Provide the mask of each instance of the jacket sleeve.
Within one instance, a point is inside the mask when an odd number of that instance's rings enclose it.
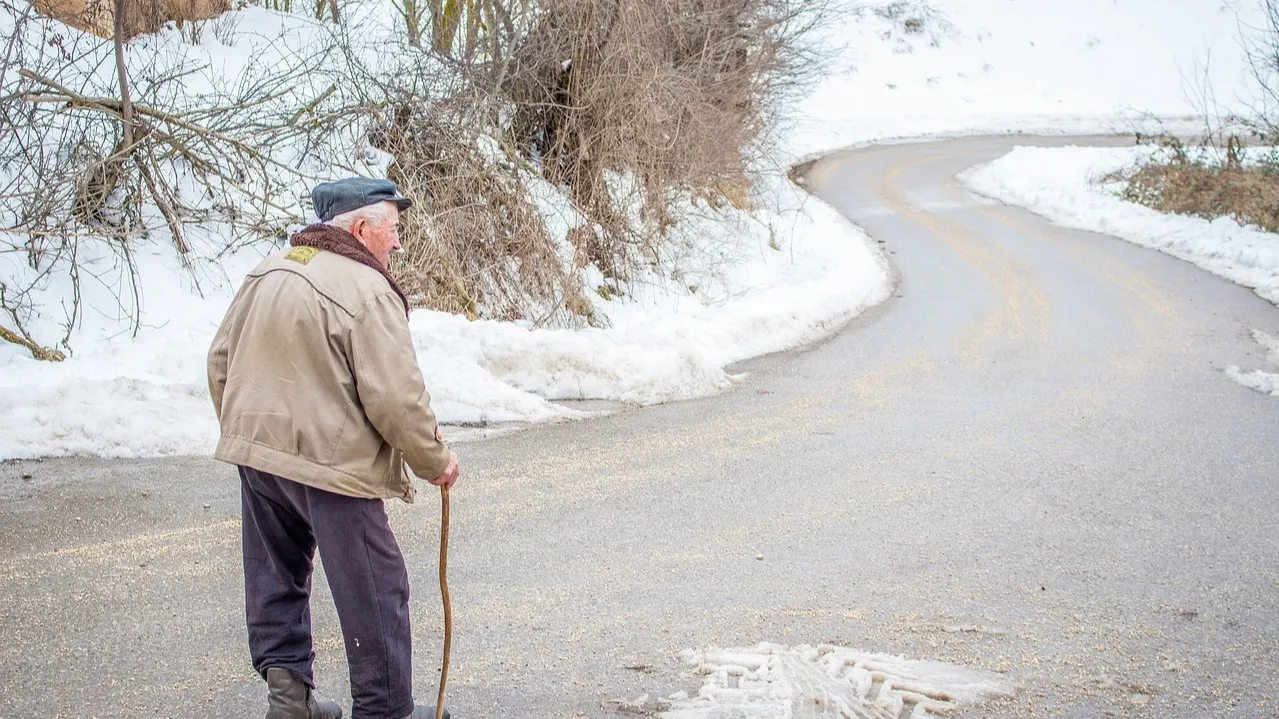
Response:
[[[221,422],[223,398],[228,378],[230,343],[232,332],[241,314],[240,306],[246,299],[248,292],[247,280],[233,298],[211,344],[207,359],[207,368],[209,391],[217,418]]]
[[[358,396],[365,413],[375,428],[390,445],[401,452],[412,471],[420,478],[433,479],[443,473],[449,462],[450,450],[438,437],[438,426],[420,370],[402,304],[397,295],[388,293],[369,301],[353,319],[351,334],[351,358]]]
[[[207,363],[208,385],[216,416],[220,423],[222,414],[222,402],[228,375],[229,345],[229,326],[231,322],[231,312],[228,313],[216,333],[208,354]]]

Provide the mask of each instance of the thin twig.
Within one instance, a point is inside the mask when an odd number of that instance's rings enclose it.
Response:
[[[181,255],[184,264],[189,264],[186,254],[190,251],[184,237],[180,221],[167,197],[162,194],[152,174],[141,157],[135,154],[133,159],[150,192],[152,198],[164,217],[173,237],[174,242]]]

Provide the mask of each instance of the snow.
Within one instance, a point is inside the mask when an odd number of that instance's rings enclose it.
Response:
[[[734,234],[724,235],[723,218],[706,220],[722,245],[701,244],[693,248],[703,256],[684,260],[683,282],[696,277],[696,293],[675,279],[650,277],[648,283],[635,283],[630,298],[617,304],[596,300],[597,307],[608,314],[611,328],[574,330],[530,329],[520,324],[487,321],[473,322],[436,312],[415,312],[412,324],[430,386],[440,388],[434,395],[443,412],[467,422],[530,419],[518,412],[496,413],[490,410],[490,392],[515,390],[540,399],[533,419],[568,413],[544,400],[604,399],[639,405],[694,398],[728,387],[732,380],[723,367],[742,359],[786,349],[822,336],[866,307],[883,300],[889,291],[886,263],[857,230],[829,208],[815,201],[806,202],[794,189],[778,187],[776,193],[789,193],[795,209],[770,213],[775,228],[805,238],[785,251],[769,248],[768,228],[740,217]],[[474,392],[449,389],[449,379],[431,384],[432,368],[458,362],[460,367],[477,368],[487,375],[478,404]],[[684,232],[697,236],[697,220]]]
[[[1064,226],[1112,235],[1187,260],[1210,272],[1250,288],[1270,302],[1279,304],[1279,235],[1244,226],[1227,217],[1212,220],[1168,214],[1120,199],[1116,194],[1120,183],[1102,181],[1112,173],[1158,157],[1163,151],[1137,146],[1124,148],[1073,147],[1055,148],[1019,147],[998,160],[963,173],[960,179],[970,188],[986,196],[1026,208]]]
[[[591,297],[606,329],[531,329],[527,323],[474,322],[437,312],[414,311],[410,325],[435,407],[445,423],[543,422],[584,416],[556,400],[601,399],[638,405],[694,398],[729,388],[735,380],[725,369],[736,361],[817,340],[890,293],[888,263],[863,232],[774,172],[766,173],[756,201],[764,208],[754,216],[696,208],[679,232],[678,262],[637,278],[620,298]],[[1219,102],[1232,107],[1250,98],[1236,34],[1252,3],[1149,0],[1080,0],[1070,3],[993,0],[937,0],[929,5],[910,1],[849,3],[864,8],[827,27],[813,43],[836,52],[834,69],[802,104],[783,133],[779,166],[846,145],[903,137],[997,131],[1097,132],[1123,127],[1146,112],[1173,123],[1197,110],[1182,91],[1206,57]],[[114,249],[104,241],[81,242],[93,269],[64,364],[37,363],[23,349],[0,342],[0,459],[71,454],[128,457],[209,453],[218,435],[205,387],[204,354],[239,279],[272,247],[269,243],[228,254],[196,253],[193,284],[162,230],[135,242],[141,321],[135,332],[125,311],[134,307],[133,285]],[[173,28],[130,44],[130,67],[171,64],[199,70],[184,80],[191,96],[226,97],[245,79],[323,37],[311,19],[249,7],[214,21],[196,43]],[[27,328],[49,347],[61,341],[69,291],[65,275],[38,279],[40,306],[27,317]],[[34,280],[23,256],[0,252],[0,280]],[[318,72],[281,102],[316,97],[332,79]],[[388,2],[361,4],[362,21],[375,28],[391,22]],[[385,36],[370,32],[366,54],[388,68],[396,62],[395,52],[379,52]],[[548,218],[571,214],[552,189],[546,196]],[[110,93],[110,62],[92,69],[103,93]],[[215,247],[223,228],[208,226],[204,246]],[[358,170],[375,174],[387,159],[375,157]],[[356,165],[364,154],[353,143],[349,153]],[[347,169],[308,168],[323,176]],[[305,188],[289,186],[302,200]]]
[[[1011,687],[1001,675],[936,662],[908,660],[897,656],[866,653],[829,645],[788,647],[764,643],[752,648],[689,650],[682,655],[686,663],[705,679],[696,696],[677,695],[668,699],[669,709],[658,715],[664,719],[711,719],[730,716],[745,719],[817,719],[821,717],[848,719],[897,719],[910,706],[909,716],[915,719],[950,715],[959,706],[1010,693]]]
[[[1232,365],[1225,368],[1225,374],[1240,384],[1261,393],[1275,397],[1279,397],[1279,373],[1269,372],[1261,370],[1245,371],[1238,366]],[[1253,330],[1253,337],[1267,353],[1267,361],[1279,370],[1279,340],[1259,330]]]
[[[1015,0],[899,0],[895,2],[848,2],[856,14],[830,29],[826,42],[841,48],[834,69],[802,108],[810,119],[798,128],[799,146],[812,155],[885,139],[1010,133],[1077,134],[1124,132],[1163,125],[1178,132],[1201,130],[1203,109],[1216,116],[1245,111],[1262,98],[1252,82],[1240,38],[1261,25],[1261,5],[1253,0]],[[1206,102],[1198,89],[1206,85],[1213,89]]]

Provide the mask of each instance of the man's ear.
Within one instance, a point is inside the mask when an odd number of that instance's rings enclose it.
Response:
[[[349,233],[358,239],[361,239],[363,229],[366,223],[366,219],[362,217],[358,217],[352,224]]]

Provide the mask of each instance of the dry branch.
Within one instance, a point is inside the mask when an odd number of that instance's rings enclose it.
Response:
[[[30,351],[36,360],[59,362],[65,360],[65,355],[60,351],[43,347],[28,337],[18,334],[0,324],[0,339],[23,347]]]
[[[178,116],[142,104],[133,104],[132,109],[134,113],[186,130],[203,139],[209,139],[224,143],[243,153],[257,162],[272,165],[292,173],[296,173],[295,169],[277,161],[239,140],[225,135],[214,130],[188,121]],[[62,101],[70,104],[123,116],[122,101],[113,98],[87,97],[69,89],[52,80],[26,69],[21,69],[18,74],[64,94]],[[29,95],[26,97],[48,99],[48,95]]]

